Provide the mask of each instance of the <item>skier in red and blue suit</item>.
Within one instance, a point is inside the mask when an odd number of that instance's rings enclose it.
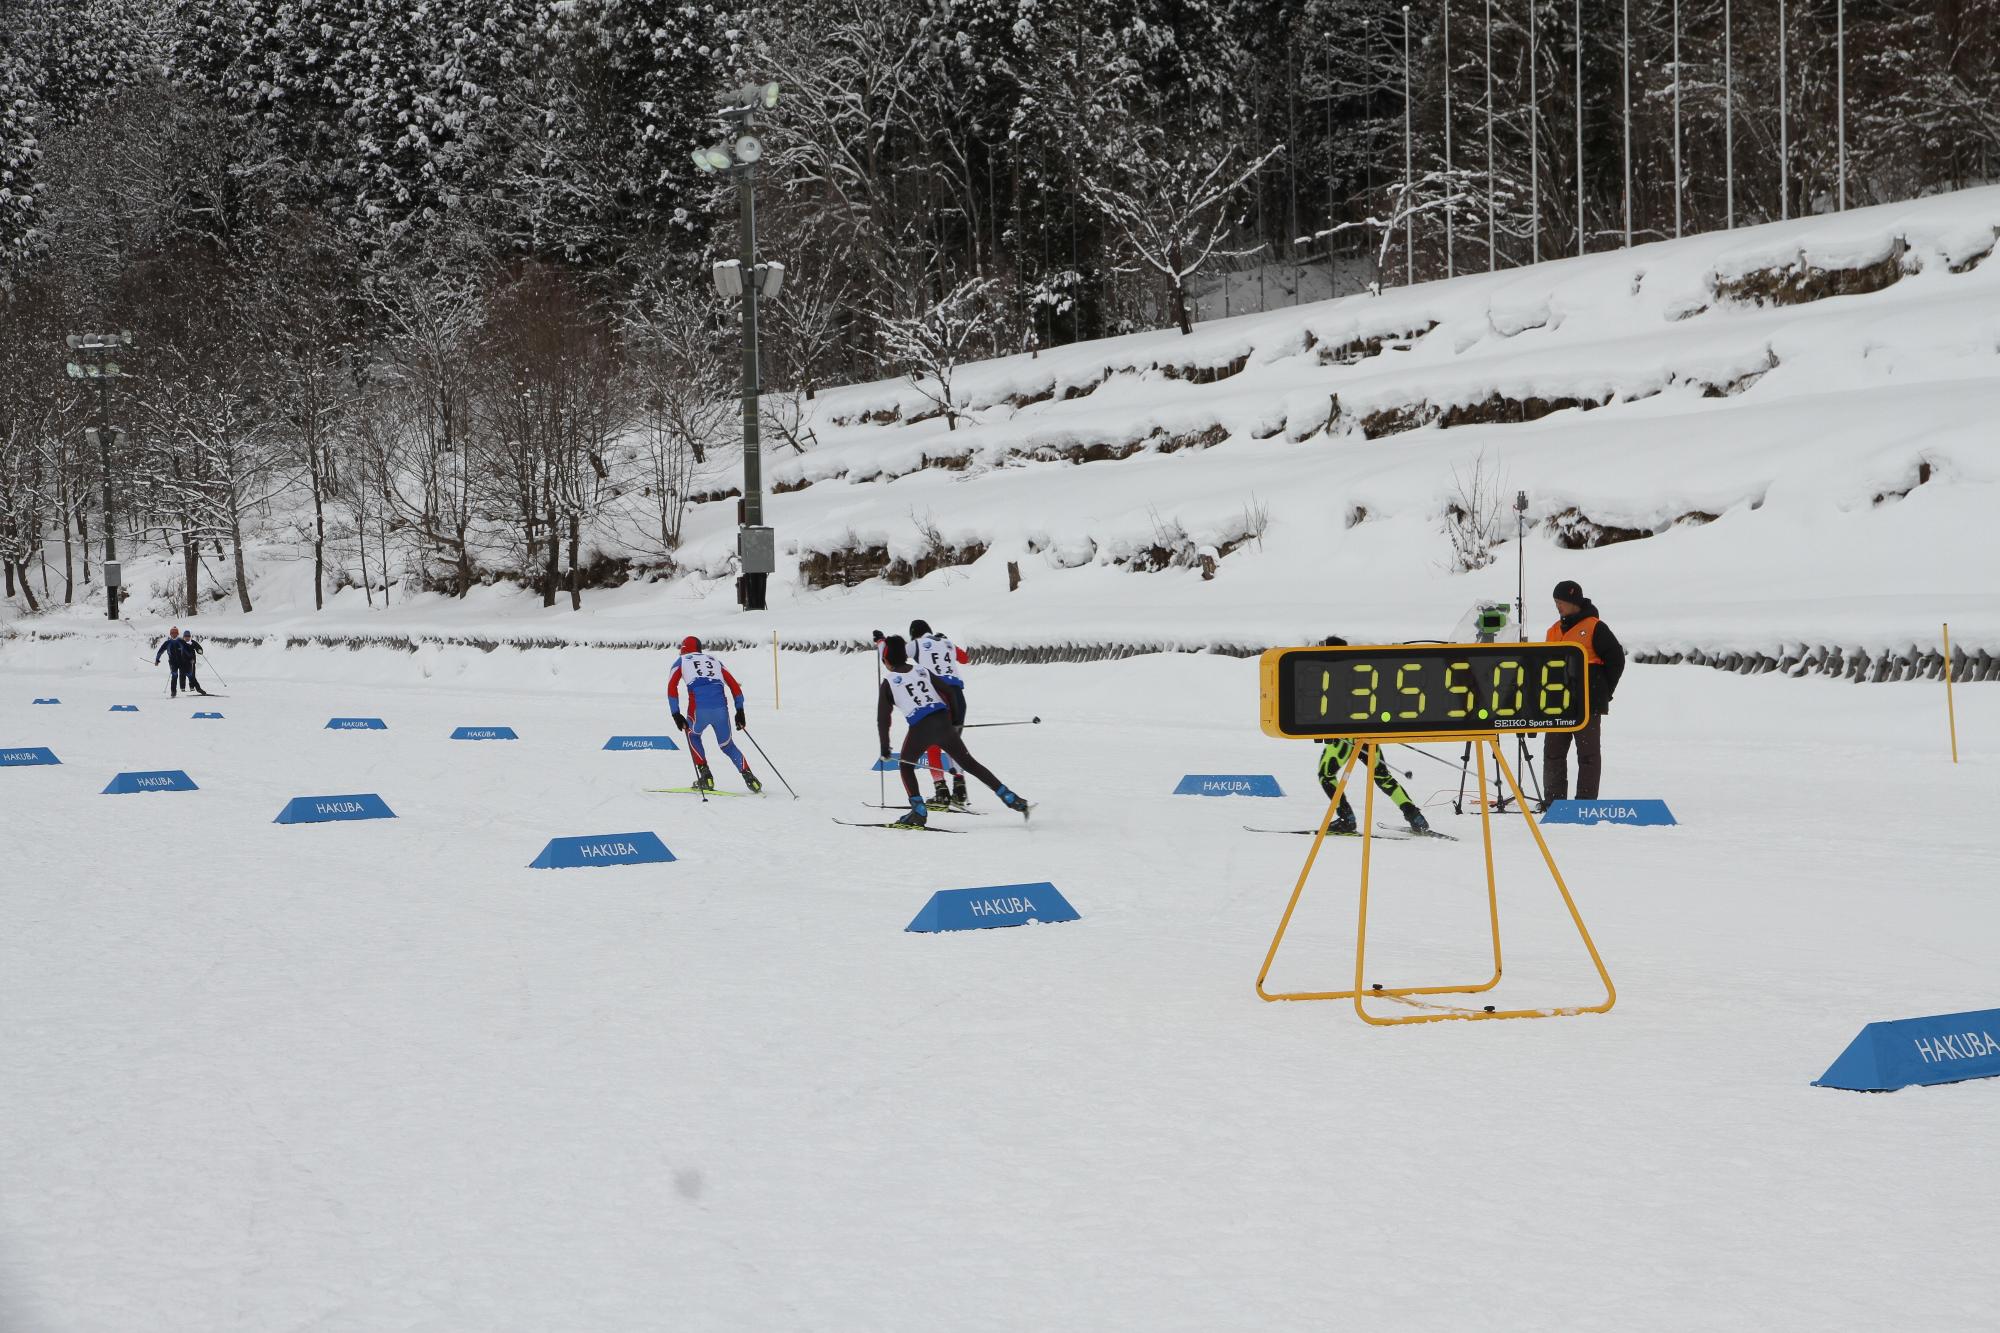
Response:
[[[714,791],[714,780],[699,738],[703,729],[713,730],[717,746],[738,768],[748,790],[758,793],[762,785],[733,741],[730,726],[731,716],[724,689],[734,701],[734,725],[739,729],[747,728],[742,687],[717,657],[702,650],[699,639],[690,635],[680,644],[681,654],[674,662],[668,688],[670,708],[675,726],[685,733],[697,769],[696,787]],[[684,717],[679,708],[679,689],[684,676],[687,680],[688,710]]]

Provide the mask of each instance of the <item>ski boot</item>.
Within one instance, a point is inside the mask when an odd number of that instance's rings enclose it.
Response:
[[[955,775],[952,793],[952,801],[955,806],[961,809],[969,809],[969,795],[966,776],[962,772]]]
[[[1400,808],[1413,835],[1421,836],[1431,832],[1429,823],[1419,807],[1413,803]]]
[[[943,779],[939,778],[935,782],[935,789],[930,804],[945,810],[949,810],[953,803],[953,794]]]
[[[696,777],[694,785],[697,791],[712,791],[716,789],[715,783],[711,770],[705,762],[697,761],[696,766]]]
[[[763,785],[746,763],[740,770],[740,774],[748,790],[753,794],[761,792]]]
[[[890,823],[887,827],[917,830],[925,828],[927,824],[927,807],[921,797],[912,797],[911,808],[904,816]]]
[[[1007,808],[1021,814],[1025,821],[1028,817],[1032,807],[1025,799],[1018,794],[1003,786],[997,790],[998,797]]]
[[[1358,826],[1354,812],[1348,801],[1343,798],[1338,809],[1335,819],[1327,826],[1326,833],[1331,836],[1349,836],[1356,833]]]

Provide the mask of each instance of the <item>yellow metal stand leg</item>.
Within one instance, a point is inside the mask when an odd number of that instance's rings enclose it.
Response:
[[[1289,926],[1325,836],[1358,762],[1365,776],[1372,776],[1379,746],[1369,741],[1357,745],[1342,773],[1270,945],[1256,984],[1257,995],[1267,1001],[1357,999],[1364,985],[1367,901],[1373,837],[1374,784],[1370,781],[1365,804],[1360,881],[1359,927],[1354,988],[1345,990],[1288,992],[1270,992],[1265,989],[1266,979]],[[1489,851],[1488,877],[1489,899],[1493,904],[1492,914],[1495,967],[1493,975],[1484,982],[1432,986],[1371,988],[1367,993],[1384,997],[1477,993],[1492,988],[1500,981],[1500,950],[1496,899]],[[1486,807],[1482,796],[1482,818]]]
[[[1504,1010],[1490,1009],[1472,1010],[1402,1001],[1430,1011],[1396,1017],[1381,1017],[1369,1014],[1364,1007],[1359,975],[1365,942],[1365,908],[1363,938],[1357,942],[1357,981],[1354,1003],[1357,1014],[1370,1025],[1388,1026],[1456,1020],[1536,1018],[1608,1011],[1616,1001],[1615,988],[1590,935],[1500,747],[1497,736],[1480,739],[1481,775],[1483,784],[1485,751],[1489,748],[1533,836],[1582,941],[1605,988],[1605,999],[1597,1005]],[[1497,897],[1491,848],[1490,813],[1482,786],[1481,793],[1482,834],[1485,844],[1491,917],[1494,931],[1496,984],[1501,965],[1498,937]],[[1392,999],[1422,992],[1385,990],[1366,993]],[[1365,871],[1362,892],[1365,901]]]

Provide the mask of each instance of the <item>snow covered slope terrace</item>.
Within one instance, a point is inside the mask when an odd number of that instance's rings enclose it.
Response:
[[[982,628],[1003,644],[1281,642],[1330,628],[1441,634],[1474,598],[1512,594],[1514,514],[1500,513],[1487,570],[1455,574],[1445,526],[1476,474],[1500,504],[1525,489],[1530,595],[1538,605],[1555,577],[1578,577],[1654,655],[1825,665],[1869,677],[1935,648],[1941,620],[1967,645],[2000,651],[1991,526],[2000,461],[1993,424],[2000,416],[2000,189],[1991,188],[1364,295],[1201,325],[1192,337],[1154,332],[962,367],[952,389],[964,415],[954,431],[925,392],[905,380],[850,386],[822,394],[818,450],[770,465],[771,515],[799,583],[781,593],[814,626],[838,607],[844,635],[880,599],[926,605],[973,596]],[[719,581],[731,569],[734,488],[696,511],[683,560]],[[1021,566],[1021,590],[1007,594],[1006,562]]]

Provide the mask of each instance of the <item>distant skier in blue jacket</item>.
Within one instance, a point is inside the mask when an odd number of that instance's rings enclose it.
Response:
[[[176,697],[183,686],[203,695],[207,693],[194,678],[194,663],[197,650],[189,638],[183,639],[176,625],[170,628],[169,635],[160,645],[155,658],[156,666],[165,656],[170,669],[170,697]]]

